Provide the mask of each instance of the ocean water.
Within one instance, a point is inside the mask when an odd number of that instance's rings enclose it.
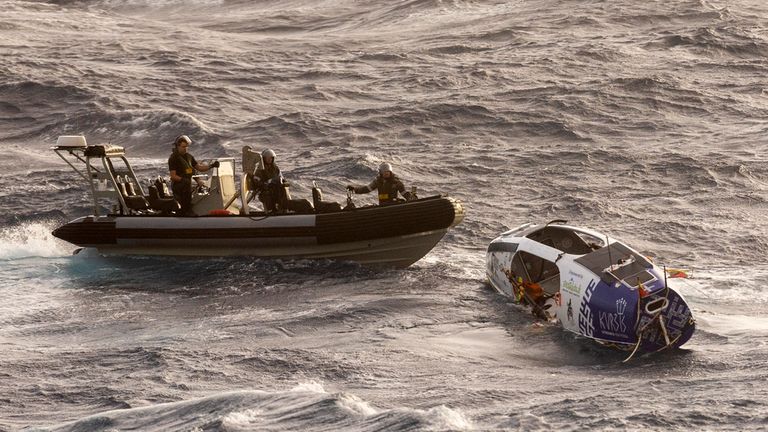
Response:
[[[224,430],[408,431],[413,430],[763,430],[768,427],[768,216],[768,6],[760,0],[573,1],[349,0],[103,0],[0,1],[0,295],[0,429],[45,431]],[[391,161],[397,174],[424,196],[440,193],[462,199],[468,214],[423,260],[404,270],[376,271],[345,263],[235,259],[110,258],[87,253],[72,256],[73,246],[52,238],[51,229],[91,211],[86,190],[73,172],[49,150],[59,135],[84,134],[90,142],[124,145],[141,178],[164,174],[172,139],[183,132],[195,140],[189,151],[200,160],[218,156],[238,157],[242,145],[274,149],[296,196],[308,196],[315,180],[329,199],[343,200],[345,184],[368,182],[380,162]],[[523,223],[558,219],[607,232],[666,265],[693,269],[693,278],[669,282],[688,299],[697,320],[697,333],[682,349],[620,363],[624,356],[541,323],[490,289],[484,277],[485,247],[498,233]],[[373,202],[373,196],[358,196],[358,203]]]

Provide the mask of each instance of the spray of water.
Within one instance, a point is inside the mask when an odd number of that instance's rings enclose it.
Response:
[[[68,247],[63,243],[59,241],[51,234],[53,223],[43,222],[28,222],[20,225],[4,228],[0,232],[0,260],[9,260],[33,257],[56,257],[70,255],[72,247]]]

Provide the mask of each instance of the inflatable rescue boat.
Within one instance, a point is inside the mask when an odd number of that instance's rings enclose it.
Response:
[[[62,136],[53,150],[79,174],[89,187],[93,204],[93,214],[78,218],[54,230],[54,236],[83,248],[93,248],[103,255],[239,256],[293,259],[326,259],[358,262],[365,265],[407,267],[427,254],[451,228],[463,220],[464,210],[460,201],[449,197],[434,196],[389,204],[358,207],[325,202],[318,189],[313,189],[313,200],[289,200],[295,204],[277,212],[253,211],[247,202],[254,196],[246,176],[259,164],[258,154],[245,147],[240,189],[235,187],[235,159],[222,157],[210,177],[204,175],[204,186],[193,193],[193,217],[175,216],[179,207],[161,177],[147,185],[147,192],[137,178],[121,147],[109,145],[88,145],[83,136]]]

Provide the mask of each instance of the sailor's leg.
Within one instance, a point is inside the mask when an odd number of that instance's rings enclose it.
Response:
[[[266,189],[260,193],[258,198],[262,202],[265,212],[270,212],[275,210],[275,201],[270,190]]]
[[[191,196],[192,198],[191,182],[179,182],[173,184],[172,187],[176,200],[179,202],[180,206],[179,215],[185,216],[192,213]]]

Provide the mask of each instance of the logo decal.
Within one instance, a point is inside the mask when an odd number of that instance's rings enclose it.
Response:
[[[575,283],[573,279],[569,279],[571,280],[563,280],[562,285],[562,289],[570,293],[575,295],[579,295],[581,291],[581,287],[577,284]]]
[[[584,276],[569,269],[568,273],[569,279],[563,279],[562,285],[562,289],[568,292],[577,296],[581,294],[581,284],[582,286]]]
[[[592,296],[598,283],[593,278],[589,283],[585,290],[579,309],[579,329],[582,334],[589,337],[592,337],[594,332],[594,325],[592,319],[592,309],[588,306]]]
[[[627,327],[624,314],[626,310],[627,300],[623,298],[616,300],[616,313],[611,313],[600,311],[599,314],[599,325],[602,332],[607,335],[624,338],[629,337],[626,335]]]

